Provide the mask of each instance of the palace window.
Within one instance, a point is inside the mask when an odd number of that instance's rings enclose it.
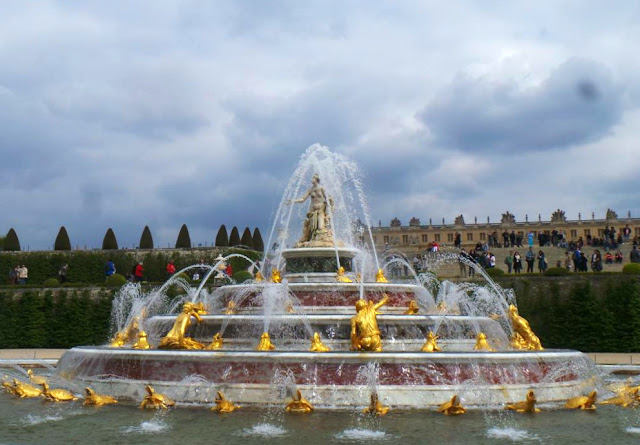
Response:
[[[473,233],[467,233],[467,241],[473,241]]]
[[[486,233],[482,232],[480,234],[480,240],[482,241],[486,240]]]
[[[447,241],[449,242],[453,242],[454,240],[454,234],[450,233],[448,234],[447,235]]]
[[[635,228],[635,236],[640,236],[640,228]]]
[[[389,236],[384,236],[383,239],[384,243],[387,244],[389,243]]]
[[[436,242],[440,242],[440,234],[435,234],[434,237]]]
[[[598,229],[598,236],[599,238],[603,238],[604,236],[604,229]]]
[[[409,242],[408,235],[402,235],[402,241],[405,245],[406,244]]]
[[[422,241],[423,243],[427,243],[428,241],[428,235],[426,234],[422,234]]]
[[[584,236],[586,237],[591,235],[590,230],[591,229],[584,229]]]
[[[377,237],[375,236],[373,236],[373,240],[374,246],[377,242]]]
[[[570,235],[571,239],[576,239],[577,237],[577,231],[576,229],[572,229],[571,231],[570,229]]]

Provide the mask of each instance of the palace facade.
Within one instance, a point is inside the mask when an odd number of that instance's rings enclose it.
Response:
[[[527,241],[527,235],[531,230],[536,236],[541,232],[551,236],[554,230],[563,235],[567,242],[578,241],[581,237],[584,242],[589,238],[604,238],[605,228],[615,227],[617,237],[627,225],[631,230],[630,238],[640,237],[640,218],[632,218],[630,212],[623,218],[618,217],[617,213],[609,208],[604,219],[596,219],[593,212],[590,219],[583,219],[580,213],[577,220],[567,220],[564,211],[557,209],[551,216],[550,220],[543,220],[539,214],[537,221],[529,221],[528,217],[519,223],[509,211],[503,214],[500,222],[492,223],[488,217],[486,222],[478,222],[476,217],[473,223],[466,223],[462,215],[456,217],[453,224],[445,224],[444,218],[441,224],[434,224],[430,218],[428,225],[422,225],[420,219],[413,217],[408,225],[403,226],[399,218],[394,218],[388,226],[372,227],[373,242],[379,252],[389,249],[397,249],[408,255],[412,255],[424,252],[435,242],[442,246],[453,246],[456,233],[460,233],[462,247],[467,248],[473,247],[478,243],[485,244],[491,234],[497,233],[498,241],[502,244],[502,235],[505,231],[522,236],[524,245]]]

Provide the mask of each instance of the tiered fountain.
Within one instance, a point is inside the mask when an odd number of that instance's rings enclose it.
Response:
[[[117,329],[112,345],[72,348],[58,363],[59,376],[122,399],[141,400],[148,384],[181,403],[213,403],[219,390],[236,403],[260,406],[281,405],[285,396],[299,392],[317,408],[333,409],[367,405],[374,395],[384,406],[407,408],[437,407],[457,394],[466,406],[490,407],[525,398],[528,391],[534,389],[538,403],[558,403],[591,390],[595,368],[590,360],[578,351],[545,350],[525,320],[517,314],[514,296],[488,280],[483,284],[440,282],[431,274],[416,276],[414,282],[392,283],[385,278],[385,264],[379,264],[369,229],[371,225],[359,175],[353,163],[317,144],[305,152],[281,200],[262,263],[251,265],[254,281],[223,286],[208,294],[204,288],[205,281],[220,274],[224,259],[211,266],[201,286],[194,290],[176,277],[160,289],[143,296],[133,284],[123,289],[114,303]],[[171,300],[164,291],[173,284],[183,285],[188,295]]]

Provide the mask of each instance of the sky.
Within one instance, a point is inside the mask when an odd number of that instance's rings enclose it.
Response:
[[[318,142],[357,161],[364,175],[372,221],[386,225],[396,216],[406,225],[412,217],[450,222],[461,213],[467,221],[497,220],[508,210],[521,222],[524,218],[548,220],[557,207],[565,211],[568,218],[603,216],[608,208],[640,218],[640,56],[640,5],[633,1],[554,1],[393,1],[85,1],[68,1],[0,2],[0,234],[14,227],[24,249],[51,249],[60,226],[66,226],[73,247],[100,248],[106,230],[112,227],[121,246],[137,246],[144,226],[149,225],[157,247],[173,246],[182,223],[188,226],[193,244],[211,245],[220,226],[258,227],[265,237],[286,184],[303,151]]]

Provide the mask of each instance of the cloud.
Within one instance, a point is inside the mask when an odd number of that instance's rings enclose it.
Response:
[[[608,134],[621,117],[623,89],[615,83],[606,67],[589,60],[570,59],[557,68],[547,79],[536,86],[523,88],[514,78],[495,81],[461,75],[435,97],[418,116],[431,131],[437,144],[470,152],[495,152],[539,151],[560,149],[597,140]]]

